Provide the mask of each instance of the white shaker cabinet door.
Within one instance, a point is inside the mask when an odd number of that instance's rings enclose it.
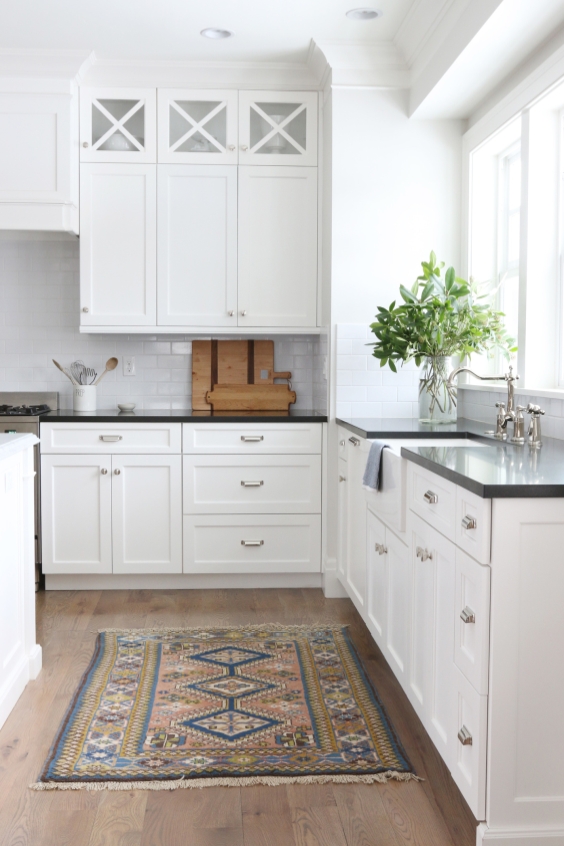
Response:
[[[113,573],[182,573],[182,507],[181,456],[124,455],[112,457],[113,569]]]
[[[337,527],[338,537],[338,548],[337,571],[342,581],[346,579],[348,541],[348,495],[347,462],[342,458],[338,458],[338,523]]]
[[[205,165],[238,164],[237,140],[238,128],[237,124],[238,94],[237,90],[202,90],[158,89],[158,162],[174,164],[180,163]]]
[[[43,571],[48,574],[100,574],[112,572],[111,509],[111,455],[42,455],[41,462],[42,539],[42,561]]]
[[[383,651],[396,676],[406,691],[408,687],[410,660],[410,621],[412,596],[411,591],[411,561],[409,548],[386,527],[387,570],[385,619],[386,623],[384,646]]]
[[[252,165],[305,166],[317,166],[317,119],[318,97],[317,92],[291,92],[239,91],[239,163]]]
[[[362,482],[366,461],[366,454],[361,451],[360,446],[356,446],[349,454],[347,475],[348,499],[348,539],[346,581],[347,592],[363,618],[365,614],[367,579],[367,510]]]
[[[160,165],[158,171],[158,323],[162,325],[207,326],[237,326],[237,166],[207,165]]]
[[[89,164],[81,166],[81,196],[80,209],[81,227],[80,280],[81,294],[81,326],[154,326],[156,322],[156,166],[145,164]]]
[[[317,169],[302,167],[239,167],[239,248],[238,323],[241,328],[263,327],[299,327],[316,325],[317,280]]]

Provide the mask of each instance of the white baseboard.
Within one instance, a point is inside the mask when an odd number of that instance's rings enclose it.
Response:
[[[334,570],[326,570],[323,575],[323,591],[326,598],[348,598],[348,594],[342,585],[337,575],[337,571],[333,569]]]
[[[83,590],[170,589],[213,589],[240,588],[244,589],[263,588],[322,588],[322,573],[270,573],[268,574],[236,574],[232,575],[216,574],[172,574],[150,575],[145,574],[131,575],[97,575],[93,574],[81,575],[45,575],[45,590]]]
[[[3,725],[24,690],[26,685],[29,680],[29,663],[24,655],[20,662],[8,679],[6,679],[0,690],[0,727]]]
[[[490,843],[494,846],[564,846],[564,829],[554,830],[523,830],[491,829],[484,823],[480,823],[477,829],[477,846]]]
[[[30,680],[35,680],[41,671],[42,667],[42,647],[37,643],[32,649],[28,657],[29,667],[29,676]]]

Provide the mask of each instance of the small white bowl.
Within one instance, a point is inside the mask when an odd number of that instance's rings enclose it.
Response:
[[[135,409],[136,405],[135,403],[123,403],[121,404],[117,404],[118,409],[125,412],[128,411],[132,411]]]

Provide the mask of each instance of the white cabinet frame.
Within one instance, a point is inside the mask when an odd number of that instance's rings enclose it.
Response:
[[[239,91],[239,163],[248,165],[317,166],[317,123],[318,97],[317,92],[301,92]],[[279,125],[259,107],[261,102],[288,104],[295,104],[296,108]],[[306,140],[305,149],[283,128],[297,117],[302,111],[306,111]],[[253,146],[251,141],[250,122],[252,110],[256,112],[264,121],[272,127],[269,133]],[[285,139],[286,143],[295,150],[295,154],[264,153],[262,150],[269,139],[279,134]]]
[[[118,88],[90,88],[82,87],[80,91],[80,156],[82,162],[116,163],[131,164],[156,162],[156,89]],[[133,145],[138,146],[136,139],[127,131],[127,127],[123,126],[139,108],[144,107],[144,142],[143,149],[126,151],[112,150],[99,150],[92,142],[92,103],[105,99],[132,100],[132,107],[122,119],[118,120],[99,105],[111,126],[107,133],[118,130],[124,134]]]
[[[238,164],[238,92],[233,90],[158,89],[158,163],[209,165]],[[192,135],[197,133],[201,134],[218,152],[181,152],[177,149]],[[226,143],[225,147],[208,132],[207,125],[215,114],[226,111]],[[191,116],[180,104],[185,101],[198,102],[217,102],[221,104],[198,121]],[[175,109],[190,129],[174,143],[170,145],[170,109]]]

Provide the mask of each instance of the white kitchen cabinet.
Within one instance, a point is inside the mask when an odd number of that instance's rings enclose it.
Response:
[[[207,422],[191,422],[183,424],[183,452],[188,454],[235,455],[271,455],[320,454],[322,445],[322,427],[317,423],[278,423],[274,422],[260,423],[245,422],[240,424],[216,422],[212,425]]]
[[[94,88],[81,87],[80,96],[80,153],[82,162],[115,163],[156,163],[156,89]]]
[[[350,597],[363,617],[365,613],[367,570],[366,544],[367,530],[367,511],[362,484],[366,457],[359,448],[361,442],[357,439],[353,439],[357,445],[349,448],[347,466],[347,489],[348,495],[347,508],[349,517],[348,522],[348,535],[345,583]]]
[[[316,92],[289,92],[239,91],[239,164],[267,165],[312,166],[317,165],[317,119],[318,97]]]
[[[156,166],[147,164],[111,164],[90,164],[81,166],[81,193],[80,308],[81,326],[154,326],[156,322]]]
[[[387,552],[386,625],[384,644],[384,653],[396,676],[407,692],[408,686],[410,659],[411,612],[412,595],[411,586],[412,573],[409,547],[386,526],[385,540]]]
[[[180,163],[211,165],[232,164],[236,165],[238,161],[237,139],[238,135],[238,92],[233,90],[208,90],[158,89],[158,162],[171,164]]]
[[[158,325],[213,326],[237,326],[237,167],[205,164],[201,165],[159,165],[158,170]]]
[[[111,490],[112,482],[111,454],[98,455],[43,455],[41,459],[42,545],[42,564],[44,573],[112,573],[112,561]]]
[[[388,568],[388,550],[386,544],[386,527],[368,510],[367,519],[367,599],[366,612],[369,628],[374,638],[382,650],[384,649],[387,629]]]
[[[238,301],[240,328],[314,326],[316,322],[317,292],[317,169],[301,167],[239,167],[239,214]]]
[[[78,232],[78,91],[75,83],[53,81],[40,90],[30,81],[3,80],[0,93],[0,229]]]
[[[113,573],[182,573],[182,503],[181,456],[125,455],[121,456],[113,455],[112,460],[112,527]]]
[[[337,540],[337,571],[340,579],[343,583],[346,579],[348,547],[348,481],[347,476],[348,466],[345,459],[339,457],[338,464],[338,520],[337,531],[338,535]]]

